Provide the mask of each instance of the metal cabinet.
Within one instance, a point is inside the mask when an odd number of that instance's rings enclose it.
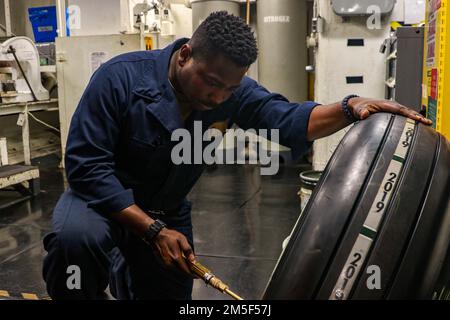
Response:
[[[423,49],[424,27],[399,27],[394,34],[387,42],[386,61],[386,90],[385,97],[396,101],[417,111],[421,111],[421,89],[423,61]]]

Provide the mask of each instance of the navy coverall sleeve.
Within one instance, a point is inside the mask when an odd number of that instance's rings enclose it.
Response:
[[[116,72],[115,65],[104,64],[95,72],[86,89],[72,118],[66,146],[65,165],[69,185],[73,191],[88,202],[88,206],[106,213],[117,212],[135,203],[131,189],[125,189],[115,175],[115,168],[114,153],[118,143],[121,117],[127,102],[128,91],[124,75],[120,71]]]
[[[245,130],[250,128],[261,129],[279,129],[280,144],[291,148],[293,158],[295,159],[302,155],[311,147],[312,143],[307,141],[307,129],[311,111],[318,103],[307,101],[300,103],[290,103],[286,98],[279,94],[270,92],[255,81],[247,77],[242,80],[241,86],[234,92],[235,96],[238,100],[238,106],[237,110],[233,116],[233,121],[238,125]]]

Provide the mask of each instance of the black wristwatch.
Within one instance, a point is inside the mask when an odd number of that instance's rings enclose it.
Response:
[[[348,106],[348,103],[351,98],[359,97],[359,96],[352,94],[347,96],[342,100],[341,107],[342,105],[342,109],[347,119],[351,122],[355,122],[359,120],[359,119],[355,117],[355,116],[350,110]]]
[[[158,219],[156,219],[154,223],[151,224],[147,230],[144,235],[144,241],[148,242],[146,243],[151,243],[153,240],[160,232],[163,228],[167,227],[167,225],[162,221]]]

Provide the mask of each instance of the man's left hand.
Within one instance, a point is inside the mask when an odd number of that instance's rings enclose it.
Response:
[[[431,125],[432,121],[426,118],[419,113],[400,104],[394,101],[386,100],[379,100],[360,97],[350,98],[348,105],[351,110],[357,119],[363,120],[370,116],[370,114],[381,112],[386,112],[395,114],[399,114],[412,119],[412,120],[419,121],[424,124]]]

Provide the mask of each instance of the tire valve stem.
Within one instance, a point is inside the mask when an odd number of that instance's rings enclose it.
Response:
[[[186,260],[190,268],[191,272],[201,279],[208,285],[220,291],[225,294],[227,294],[233,298],[237,300],[244,300],[242,298],[230,290],[228,286],[224,283],[217,277],[208,269],[197,261],[191,261],[187,259]]]

